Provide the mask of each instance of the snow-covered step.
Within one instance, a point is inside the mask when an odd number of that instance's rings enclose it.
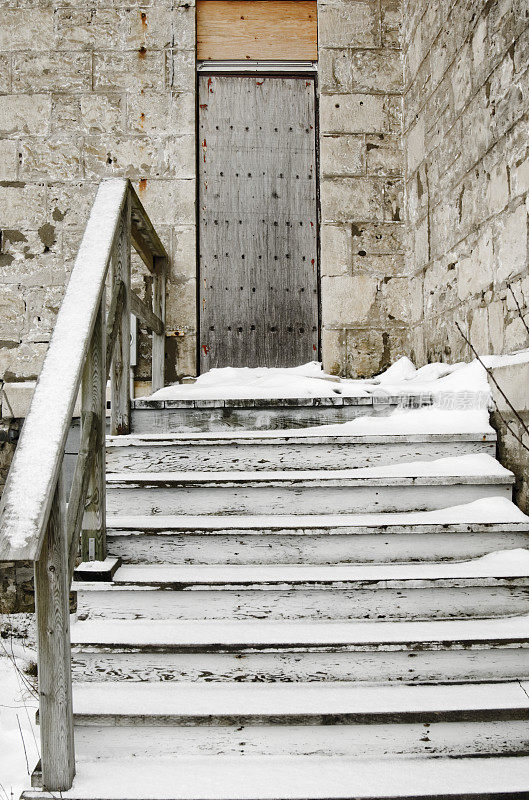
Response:
[[[184,514],[188,513],[231,514],[249,513],[268,514],[271,509],[280,514],[428,510],[455,505],[491,496],[511,497],[514,476],[488,454],[477,454],[458,457],[364,468],[336,470],[287,470],[243,472],[231,471],[220,472],[112,473],[107,476],[107,508],[110,514]]]
[[[79,761],[72,789],[60,795],[66,800],[204,800],[346,800],[463,800],[522,800],[529,793],[529,757],[442,758],[434,759],[341,759],[320,756],[294,758],[286,756],[275,758],[205,757],[144,759],[139,758],[119,759],[107,762],[103,771],[101,761]],[[37,790],[23,793],[25,800],[51,800],[52,795]]]
[[[123,437],[110,437],[107,441],[107,471],[112,472],[155,472],[193,470],[203,471],[297,469],[337,469],[376,466],[404,461],[419,461],[479,453],[495,456],[496,436],[493,431],[442,433],[396,433],[397,424],[392,417],[386,417],[394,424],[385,426],[387,433],[347,434],[347,426],[330,426],[333,431],[314,429],[278,431],[242,431],[188,435],[183,434],[161,435],[134,435]]]
[[[359,397],[345,397],[340,394],[340,389],[336,386],[336,392],[330,397],[301,397],[270,399],[222,399],[152,400],[139,398],[133,401],[132,428],[134,433],[202,432],[232,431],[236,429],[270,430],[275,429],[303,428],[327,424],[339,424],[361,417],[384,417],[399,409],[406,408],[412,409],[432,405],[432,396],[427,393],[410,391],[408,395],[391,395],[382,389],[374,395]]]
[[[109,551],[126,562],[138,564],[315,564],[389,562],[414,562],[471,559],[499,550],[529,547],[529,518],[506,497],[484,498],[467,504],[426,512],[418,512],[359,514],[239,516],[235,515],[107,516],[107,536]]]
[[[79,618],[168,619],[430,619],[475,618],[529,613],[529,550],[516,550],[492,554],[472,561],[444,564],[326,565],[239,565],[189,566],[159,565],[121,566],[110,583],[75,582],[72,588],[77,592]]]
[[[370,756],[494,754],[504,752],[507,744],[511,753],[526,751],[529,713],[529,687],[516,682],[427,686],[371,686],[354,683],[229,684],[223,683],[198,684],[169,682],[149,683],[89,683],[74,683],[74,715],[76,743],[79,757],[85,759],[99,757],[106,760],[118,757],[175,757],[192,754],[294,756],[317,754],[364,757]]]
[[[529,675],[529,615],[479,620],[366,622],[245,620],[241,621],[92,620],[76,622],[72,627],[72,662],[75,676],[83,680],[274,681],[335,681],[346,680],[424,682],[447,681],[451,682],[526,679]]]

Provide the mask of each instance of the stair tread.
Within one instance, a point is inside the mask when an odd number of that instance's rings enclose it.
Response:
[[[469,524],[489,528],[508,525],[529,529],[529,518],[510,499],[503,497],[478,499],[472,502],[437,510],[425,511],[348,514],[296,515],[146,515],[107,515],[107,528],[112,529],[132,529],[136,528],[154,530],[176,529],[193,530],[255,529],[259,534],[263,528],[293,529],[308,528],[355,527],[362,529],[419,527],[426,532],[432,528],[447,530],[467,529]]]
[[[131,434],[123,436],[107,436],[106,443],[108,448],[138,447],[189,444],[210,444],[243,443],[248,442],[252,445],[263,442],[268,444],[281,443],[345,443],[390,443],[394,441],[400,443],[462,441],[495,442],[497,438],[496,433],[491,429],[468,430],[462,429],[451,432],[441,431],[417,432],[417,433],[389,431],[384,433],[355,433],[346,429],[340,433],[336,431],[336,426],[332,426],[333,431],[325,431],[326,426],[322,426],[321,431],[318,427],[308,428],[261,430],[240,430],[209,432],[193,432],[158,434]]]
[[[392,564],[314,565],[180,565],[167,564],[145,565],[123,565],[115,573],[112,583],[104,586],[163,586],[169,584],[179,584],[183,587],[204,585],[287,584],[402,581],[438,581],[462,578],[526,578],[529,582],[529,550],[516,549],[492,554],[468,561],[456,562]],[[82,582],[76,582],[73,589],[82,587]],[[100,583],[96,588],[103,588]],[[82,570],[83,564],[77,568]]]
[[[103,770],[100,761],[79,761],[72,789],[60,794],[64,799],[79,800],[210,800],[329,800],[366,800],[376,798],[471,798],[508,797],[510,793],[526,793],[529,789],[529,757],[447,758],[430,759],[410,758],[368,760],[326,757],[203,757],[156,759],[133,759],[108,761]],[[49,797],[46,793],[33,791],[23,794],[26,799]]]
[[[187,648],[216,646],[268,648],[291,646],[321,647],[334,646],[390,645],[422,642],[434,643],[455,641],[480,644],[497,641],[503,643],[529,641],[529,614],[515,617],[462,620],[404,621],[383,622],[353,621],[247,620],[125,620],[121,619],[76,621],[71,627],[72,645],[163,646]]]
[[[427,713],[459,711],[488,711],[514,709],[529,709],[529,682],[511,682],[502,683],[478,683],[427,685],[362,685],[357,682],[326,683],[322,682],[284,684],[280,683],[177,683],[173,682],[143,683],[102,682],[74,683],[74,711],[76,715],[138,715],[159,716],[182,715],[190,716],[219,715],[264,715],[268,716],[357,714],[365,715]]]
[[[333,481],[362,484],[369,480],[374,486],[380,481],[395,485],[401,483],[437,483],[446,484],[454,480],[466,482],[510,484],[514,482],[514,475],[490,455],[481,453],[423,461],[409,462],[371,467],[352,468],[339,470],[289,470],[259,471],[200,471],[136,472],[108,473],[107,478],[108,485],[143,483],[150,485],[163,484],[174,484],[195,485],[203,483],[227,484],[279,482],[289,482],[331,485]]]

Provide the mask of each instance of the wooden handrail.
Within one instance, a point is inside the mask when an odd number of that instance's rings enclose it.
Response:
[[[117,434],[130,432],[130,319],[131,309],[153,329],[152,366],[153,390],[163,385],[165,326],[165,279],[167,254],[129,180],[111,178],[100,185],[70,277],[43,366],[6,483],[0,508],[0,561],[29,560],[35,562],[35,588],[38,637],[42,783],[49,792],[70,789],[75,771],[70,655],[69,612],[69,589],[80,542],[83,560],[102,560],[106,557],[105,478],[106,387],[109,372],[111,377],[111,433]],[[81,389],[81,443],[67,507],[62,476],[65,444],[79,390]],[[131,244],[153,274],[153,309],[131,293]],[[106,280],[110,278],[110,309],[106,314]]]

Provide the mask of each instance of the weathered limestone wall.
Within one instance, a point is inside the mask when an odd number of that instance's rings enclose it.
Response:
[[[321,249],[323,348],[324,367],[331,372],[351,376],[374,375],[405,351],[409,313],[404,255],[403,162],[401,146],[402,84],[401,18],[400,0],[321,0],[318,4],[320,111]]]
[[[453,1],[405,0],[404,11],[405,92],[404,99],[404,137],[407,164],[406,189],[410,234],[410,305],[412,314],[411,355],[418,363],[440,359],[453,362],[470,355],[453,322],[459,321],[480,353],[508,352],[527,345],[529,340],[508,286],[512,288],[525,312],[529,301],[527,221],[529,170],[529,5],[523,0],[457,0]]]
[[[99,180],[110,175],[130,177],[172,256],[168,296],[168,329],[185,331],[185,336],[168,338],[167,377],[174,380],[176,356],[180,374],[194,369],[195,331],[195,106],[195,25],[194,0],[115,0],[106,3],[101,0],[7,0],[2,6],[0,41],[0,376],[8,380],[33,379],[39,372],[72,263]]]

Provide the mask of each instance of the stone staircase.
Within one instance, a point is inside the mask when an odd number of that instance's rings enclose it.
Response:
[[[107,440],[107,516],[109,553],[121,563],[110,582],[77,581],[78,613],[72,631],[77,779],[65,798],[144,800],[318,800],[367,798],[529,798],[529,568],[524,554],[489,554],[529,546],[529,520],[511,502],[513,476],[495,460],[495,438],[490,430],[441,434],[349,435],[310,430],[321,410],[321,422],[344,421],[343,405],[304,408],[303,404],[222,404],[222,408],[141,408],[133,435]],[[351,416],[374,409],[356,405]]]

